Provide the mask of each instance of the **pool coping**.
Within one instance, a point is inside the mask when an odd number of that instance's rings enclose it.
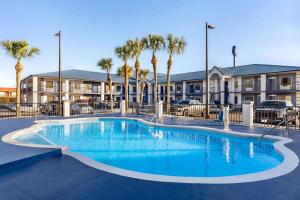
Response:
[[[293,141],[293,140],[289,138],[269,135],[264,136],[264,139],[275,141],[273,144],[276,151],[281,154],[284,158],[283,162],[277,166],[268,170],[265,170],[260,172],[242,175],[215,177],[184,177],[160,175],[144,173],[123,169],[105,164],[91,159],[83,155],[69,151],[68,147],[64,146],[33,144],[23,143],[14,139],[21,135],[28,134],[29,131],[34,131],[44,125],[66,122],[74,123],[75,122],[90,121],[100,119],[126,119],[138,121],[148,125],[163,127],[179,128],[199,130],[212,130],[222,134],[230,134],[238,137],[257,138],[261,137],[262,134],[245,133],[208,127],[201,127],[182,125],[158,124],[148,122],[141,118],[129,117],[89,117],[85,118],[58,119],[48,120],[43,120],[35,121],[35,124],[27,128],[8,133],[2,137],[2,141],[10,144],[30,147],[47,148],[57,148],[61,149],[63,154],[70,156],[91,167],[111,173],[127,177],[145,180],[162,182],[183,183],[192,183],[215,184],[220,184],[241,183],[265,180],[281,176],[291,172],[299,165],[299,158],[294,152],[284,145]]]

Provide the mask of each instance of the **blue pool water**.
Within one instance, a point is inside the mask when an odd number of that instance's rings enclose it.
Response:
[[[278,165],[283,161],[283,157],[273,149],[273,142],[269,141],[258,142],[256,138],[240,138],[238,137],[206,130],[195,130],[160,127],[149,127],[145,124],[136,120],[118,119],[100,119],[98,120],[56,124],[54,125],[45,125],[41,130],[36,133],[29,134],[18,137],[17,140],[29,143],[44,144],[52,143],[63,146],[68,146],[71,151],[78,153],[105,164],[125,169],[139,172],[163,175],[195,177],[213,177],[239,175],[258,172],[272,168]]]

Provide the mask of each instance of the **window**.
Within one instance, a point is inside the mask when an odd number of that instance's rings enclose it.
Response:
[[[160,94],[164,94],[164,86],[161,86],[160,89]]]
[[[46,88],[53,88],[53,84],[54,85],[52,81],[46,81]]]
[[[191,84],[189,89],[190,91],[189,90],[190,93],[194,93],[194,86],[195,85]]]
[[[248,88],[253,88],[254,86],[254,80],[252,79],[247,79],[249,80],[245,80],[245,87]]]
[[[76,90],[80,89],[80,83],[75,83],[74,85],[74,89],[76,89]]]
[[[136,102],[136,97],[133,97],[133,102]]]
[[[246,101],[253,101],[254,103],[254,97],[252,96],[245,96],[244,99]]]
[[[198,92],[201,90],[201,84],[199,83],[197,83],[193,86],[195,87],[195,91]]]
[[[117,85],[119,86],[116,86],[116,90],[117,92],[121,92],[121,86]]]
[[[176,88],[176,92],[178,93],[182,92],[182,86],[181,85],[177,85]]]
[[[92,90],[92,84],[86,84],[86,89],[88,90]]]
[[[238,89],[239,85],[238,80],[235,80],[234,84],[234,88],[237,89]]]
[[[234,99],[234,104],[238,104],[238,96],[235,96]]]
[[[92,92],[94,93],[98,93],[98,85],[94,84],[93,85]]]
[[[136,88],[137,87],[133,86],[133,92],[136,93]]]
[[[173,86],[170,86],[170,92],[173,92]]]
[[[290,86],[291,84],[291,77],[282,77],[281,80],[281,85],[284,86]]]
[[[120,101],[122,99],[120,97],[116,97],[116,101]]]
[[[53,102],[55,99],[55,97],[53,96],[47,96],[47,101],[49,102]]]

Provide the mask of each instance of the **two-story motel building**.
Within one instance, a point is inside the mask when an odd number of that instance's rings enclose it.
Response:
[[[264,100],[291,100],[294,105],[300,106],[300,67],[275,65],[253,64],[240,66],[223,68],[219,67],[213,67],[209,73],[209,101],[218,100],[223,104],[240,104],[245,100],[250,100],[257,104]],[[108,85],[106,82],[106,74],[103,73],[79,70],[66,70],[62,72],[62,84],[63,100],[75,101],[81,99],[88,99],[94,96],[98,96],[102,101],[109,100],[109,94]],[[31,75],[22,80],[21,86],[22,90],[22,98],[23,102],[38,103],[43,103],[58,100],[58,72],[46,73]],[[171,75],[171,90],[170,94],[173,101],[184,99],[197,99],[201,102],[205,102],[205,71],[198,71]],[[124,79],[116,74],[112,74],[113,83],[113,95],[114,101],[119,101],[124,98]],[[167,97],[166,80],[166,74],[159,74],[158,79],[158,90],[159,98],[165,102]],[[153,75],[150,75],[145,92],[144,103],[153,104]],[[135,96],[136,89],[135,86],[135,79],[131,77],[129,84],[130,101],[136,101]]]

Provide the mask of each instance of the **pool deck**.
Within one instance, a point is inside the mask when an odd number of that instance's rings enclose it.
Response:
[[[267,180],[249,183],[229,184],[197,184],[165,183],[148,181],[135,179],[112,174],[89,167],[73,158],[65,155],[60,155],[60,150],[33,148],[11,145],[0,141],[0,199],[73,199],[123,199],[168,199],[172,200],[179,199],[265,199],[300,199],[300,169],[299,165],[293,172],[283,176]],[[34,119],[0,119],[0,137],[10,132],[31,126],[34,122]],[[175,124],[197,126],[204,126],[218,128],[223,128],[220,123],[206,121],[190,120],[165,119],[164,124]],[[269,134],[289,137],[295,141],[286,145],[295,152],[300,158],[300,131],[290,131],[287,136],[283,131],[273,130]],[[270,129],[258,128],[254,128],[250,129],[246,127],[236,125],[230,127],[232,130],[242,132],[263,133]]]

